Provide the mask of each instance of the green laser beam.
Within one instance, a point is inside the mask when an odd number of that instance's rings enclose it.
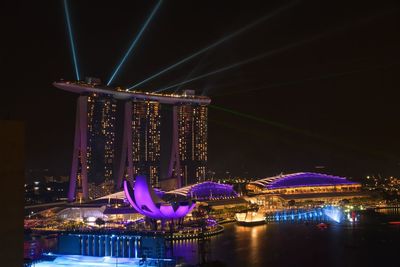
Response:
[[[368,17],[360,20],[356,22],[350,27],[346,24],[340,26],[325,32],[300,40],[294,42],[265,52],[238,62],[231,64],[209,72],[187,80],[157,90],[154,92],[160,92],[195,81],[205,78],[209,76],[214,75],[233,69],[240,67],[240,66],[249,64],[266,58],[297,47],[313,42],[329,35],[334,34],[341,31],[341,30],[359,26],[374,19],[383,14],[384,13],[380,13],[380,14]]]
[[[318,140],[333,145],[338,146],[358,152],[367,153],[374,156],[383,157],[387,159],[394,160],[398,161],[400,158],[396,155],[390,155],[377,151],[372,151],[361,148],[348,143],[339,142],[331,138],[327,137],[317,134],[301,129],[293,127],[274,121],[248,114],[237,111],[223,107],[214,105],[209,105],[210,108],[217,110],[247,119],[249,119],[261,123],[265,124],[287,131],[298,134]]]
[[[398,65],[400,64],[400,62],[396,62],[392,63],[383,65],[378,65],[368,68],[360,69],[344,72],[327,74],[322,76],[308,78],[294,81],[275,83],[268,85],[259,86],[254,88],[249,89],[232,91],[224,93],[218,94],[213,94],[213,96],[223,96],[232,95],[236,94],[262,90],[271,88],[280,87],[288,85],[292,85],[297,84],[304,83],[312,81],[327,79],[343,76],[359,73],[378,69],[386,68]]]

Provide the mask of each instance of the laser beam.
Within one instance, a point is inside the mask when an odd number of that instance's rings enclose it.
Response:
[[[343,30],[343,28],[347,29],[351,28],[346,24],[345,24],[330,31],[316,35],[312,37],[298,41],[294,43],[272,50],[255,56],[245,60],[237,62],[232,64],[210,72],[204,74],[176,84],[160,89],[154,92],[160,92],[182,85],[213,75],[253,62],[276,54],[284,51],[316,40],[326,36],[333,33]],[[380,13],[380,14],[368,17],[368,18],[360,20],[350,27],[359,26],[376,18],[385,13]]]
[[[232,69],[236,68],[243,65],[248,64],[267,57],[289,49],[306,43],[315,40],[318,36],[316,37],[300,41],[287,45],[283,47],[279,48],[263,53],[242,61],[237,62],[232,64],[213,71],[204,74],[187,80],[181,82],[158,90],[155,92],[160,92],[179,86],[198,80],[203,78],[223,72]]]
[[[80,80],[80,76],[79,71],[77,58],[75,46],[72,29],[69,12],[67,0],[65,0],[63,1],[64,5],[64,8],[67,25],[68,30],[69,38],[71,49],[73,60],[76,78],[78,80]]]
[[[264,85],[249,89],[233,91],[217,94],[213,94],[213,96],[225,96],[256,91],[284,86],[293,85],[310,82],[319,80],[335,78],[337,77],[355,74],[366,72],[378,69],[387,68],[398,65],[400,64],[400,62],[395,62],[389,64],[381,65],[377,65],[366,68],[336,73],[330,73],[325,75],[307,78],[300,80],[291,81],[275,83],[267,85]],[[221,88],[225,86],[223,86],[217,86]],[[229,84],[232,85],[233,83]]]
[[[159,1],[152,11],[147,19],[139,32],[128,49],[113,73],[107,83],[107,85],[110,85],[112,81],[113,81],[115,77],[133,49],[143,34],[145,30],[157,11],[161,5],[162,1],[163,0],[159,0]]]
[[[203,48],[203,49],[199,50],[191,55],[175,63],[153,75],[127,88],[128,91],[139,86],[153,79],[174,68],[184,63],[205,52],[245,32],[265,21],[272,18],[281,12],[293,6],[300,1],[294,1],[285,6],[282,7],[256,20],[247,25],[215,42],[210,45]]]
[[[398,162],[400,156],[391,154],[384,153],[375,149],[366,148],[357,146],[353,143],[348,141],[341,141],[337,139],[312,132],[303,129],[297,128],[275,121],[270,120],[262,117],[258,117],[254,115],[241,112],[235,110],[229,109],[225,107],[213,105],[209,105],[209,108],[227,113],[236,116],[240,117],[271,126],[275,128],[290,132],[294,134],[298,134],[336,147],[340,147],[356,152],[370,155],[371,156],[392,160]]]
[[[284,130],[303,135],[309,137],[315,138],[320,140],[327,141],[331,142],[331,140],[327,140],[327,139],[319,135],[300,129],[295,128],[276,121],[269,120],[265,118],[259,117],[253,115],[240,112],[235,110],[229,109],[225,107],[213,105],[209,105],[210,108],[213,109],[217,110],[247,119],[272,126]]]
[[[185,78],[186,79],[184,80],[189,79],[195,75],[201,67],[203,67],[205,59],[207,59],[210,51],[207,53],[206,53],[198,63],[190,72]],[[175,90],[174,93],[178,92],[181,88],[179,85]]]

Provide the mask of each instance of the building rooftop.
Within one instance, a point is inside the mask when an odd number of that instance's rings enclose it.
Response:
[[[234,190],[232,185],[218,183],[210,181],[206,181],[204,182],[198,183],[167,192],[166,194],[174,194],[197,199],[209,199],[218,198],[233,197],[237,197],[237,193]]]
[[[325,174],[306,172],[297,173],[282,175],[275,176],[262,179],[249,183],[255,185],[269,189],[288,188],[295,187],[320,186],[329,186],[342,185],[359,184],[355,182],[349,181],[344,177],[334,176]]]
[[[110,95],[117,99],[129,99],[149,101],[156,101],[163,104],[180,104],[184,103],[189,104],[197,104],[206,105],[210,104],[211,100],[209,97],[196,95],[189,93],[186,91],[182,94],[173,93],[169,94],[151,92],[137,91],[127,90],[120,87],[107,87],[109,86],[95,84],[78,81],[61,81],[57,82],[54,82],[53,85],[58,88],[67,91],[80,94],[90,93],[94,93]]]

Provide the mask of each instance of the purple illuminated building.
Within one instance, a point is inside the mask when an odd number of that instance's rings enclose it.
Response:
[[[204,182],[196,184],[171,191],[167,192],[167,194],[173,194],[188,197],[199,200],[221,199],[237,197],[238,195],[234,189],[232,185],[217,183],[209,181]]]
[[[360,189],[361,184],[350,181],[344,177],[334,176],[325,174],[305,172],[296,173],[265,178],[260,180],[254,181],[247,185],[247,189],[251,191],[270,193],[303,193],[326,192],[336,192],[355,191]]]
[[[129,202],[131,206],[141,214],[152,219],[161,220],[167,220],[180,219],[187,215],[195,206],[195,202],[191,200],[186,201],[172,202],[166,202],[159,198],[152,188],[148,184],[145,176],[138,175],[135,180],[135,183],[133,189],[129,181],[125,180],[123,183],[125,196]]]

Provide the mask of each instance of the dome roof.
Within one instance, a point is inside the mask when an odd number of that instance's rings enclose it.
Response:
[[[252,182],[251,184],[253,184],[264,187],[267,189],[271,189],[286,188],[295,187],[318,186],[330,186],[352,184],[357,184],[357,183],[349,181],[344,177],[334,176],[325,174],[306,172],[297,173],[284,175],[280,175],[272,177],[266,178]]]
[[[171,191],[167,192],[167,194],[176,194],[191,198],[198,199],[222,198],[229,197],[237,197],[237,194],[232,185],[218,183],[210,181],[204,181],[206,182],[199,183],[181,188]]]

